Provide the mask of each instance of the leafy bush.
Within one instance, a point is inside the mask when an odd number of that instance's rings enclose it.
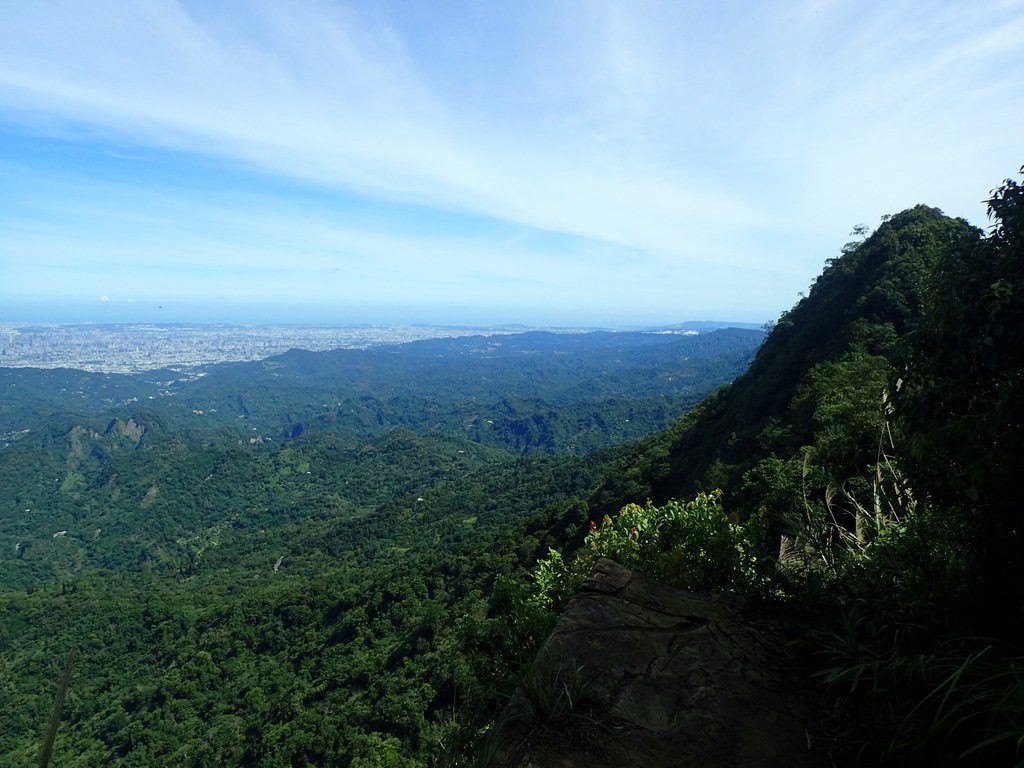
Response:
[[[592,521],[582,550],[568,563],[559,551],[551,550],[547,558],[538,562],[533,574],[535,589],[529,601],[534,607],[558,612],[587,576],[598,558],[605,557],[671,585],[690,590],[724,589],[745,590],[761,583],[757,557],[763,527],[758,519],[741,524],[735,514],[727,514],[721,503],[722,491],[716,490],[709,493],[700,493],[691,501],[672,500],[660,506],[628,504],[614,517],[605,515],[600,525]]]
[[[721,502],[722,491],[716,490],[710,493],[700,493],[691,501],[670,501],[659,507],[649,502],[643,506],[631,504],[625,506],[615,518],[605,516],[600,526],[592,522],[583,559],[593,561],[600,557],[608,557],[626,566],[678,587],[694,590],[721,588],[745,589],[757,581],[753,529],[757,524],[742,525],[735,514],[726,514]]]

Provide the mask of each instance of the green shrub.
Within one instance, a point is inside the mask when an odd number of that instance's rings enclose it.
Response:
[[[748,590],[760,582],[756,552],[762,529],[759,520],[741,524],[735,515],[726,514],[721,502],[722,492],[716,489],[710,493],[700,493],[691,501],[670,501],[661,506],[628,504],[614,517],[605,515],[600,525],[592,521],[584,548],[568,563],[559,552],[551,550],[548,558],[540,561],[534,571],[535,590],[532,599],[535,605],[558,611],[584,580],[597,560],[603,557],[677,587],[693,590],[722,589]]]

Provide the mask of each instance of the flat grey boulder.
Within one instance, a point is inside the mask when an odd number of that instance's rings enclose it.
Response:
[[[569,605],[535,661],[534,666],[501,715],[491,735],[490,768],[661,768],[689,766],[720,766],[813,768],[831,765],[810,735],[822,720],[818,695],[798,675],[784,643],[768,624],[745,618],[740,599],[699,595],[669,587],[602,559]]]

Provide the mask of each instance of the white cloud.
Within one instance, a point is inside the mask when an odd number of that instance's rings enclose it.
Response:
[[[595,241],[560,266],[535,236],[511,251],[467,237],[455,242],[396,234],[385,224],[319,223],[292,211],[252,222],[254,232],[278,229],[263,240],[285,247],[289,227],[304,227],[288,258],[313,270],[333,252],[349,252],[425,279],[431,258],[454,271],[466,263],[498,280],[531,274],[538,280],[583,282],[584,263],[614,281],[606,253],[643,254],[645,268],[619,271],[617,283],[656,285],[662,304],[669,300],[664,283],[741,269],[770,271],[778,284],[803,286],[854,224],[923,201],[978,218],[980,195],[1021,163],[1013,126],[1024,124],[1024,72],[1015,53],[1024,33],[1021,2],[967,6],[942,2],[873,7],[851,2],[763,4],[595,3],[580,7],[498,5],[455,12],[432,6],[420,16],[386,5],[361,8],[328,2],[211,4],[154,1],[55,2],[9,4],[0,31],[0,111],[29,130],[89,138],[100,132],[131,155],[132,145],[183,150],[362,195],[485,216],[533,231],[548,230]],[[238,201],[205,202],[212,216],[225,221],[223,238],[184,234],[191,251],[179,258],[233,269],[248,259],[272,261],[275,254],[246,237]],[[205,231],[199,206],[186,205],[192,225]],[[141,242],[148,230],[135,220]]]

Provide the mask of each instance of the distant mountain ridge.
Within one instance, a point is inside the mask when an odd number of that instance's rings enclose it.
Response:
[[[662,428],[714,388],[736,377],[764,337],[760,330],[724,329],[692,336],[638,332],[593,332],[575,334],[534,331],[520,334],[434,339],[368,348],[312,352],[293,350],[261,361],[218,364],[185,371],[153,371],[136,374],[90,374],[72,371],[0,368],[0,386],[18,394],[0,403],[0,434],[32,427],[31,416],[79,406],[85,412],[153,412],[161,417],[187,418],[193,431],[215,426],[226,434],[243,430],[280,440],[323,428],[369,437],[389,428],[439,429],[524,452],[535,450],[567,450],[578,453],[640,437]]]
[[[632,332],[668,332],[660,328],[553,328],[512,325],[494,327],[409,325],[323,325],[152,323],[99,323],[53,324],[0,323],[0,367],[68,368],[105,373],[128,373],[159,370],[165,368],[179,370],[229,362],[261,360],[288,350],[326,351],[334,349],[368,349],[416,341],[471,336],[497,336],[536,331],[573,335],[601,331]],[[757,327],[751,324],[720,322],[696,322],[666,328],[692,328],[705,331],[729,327]]]

